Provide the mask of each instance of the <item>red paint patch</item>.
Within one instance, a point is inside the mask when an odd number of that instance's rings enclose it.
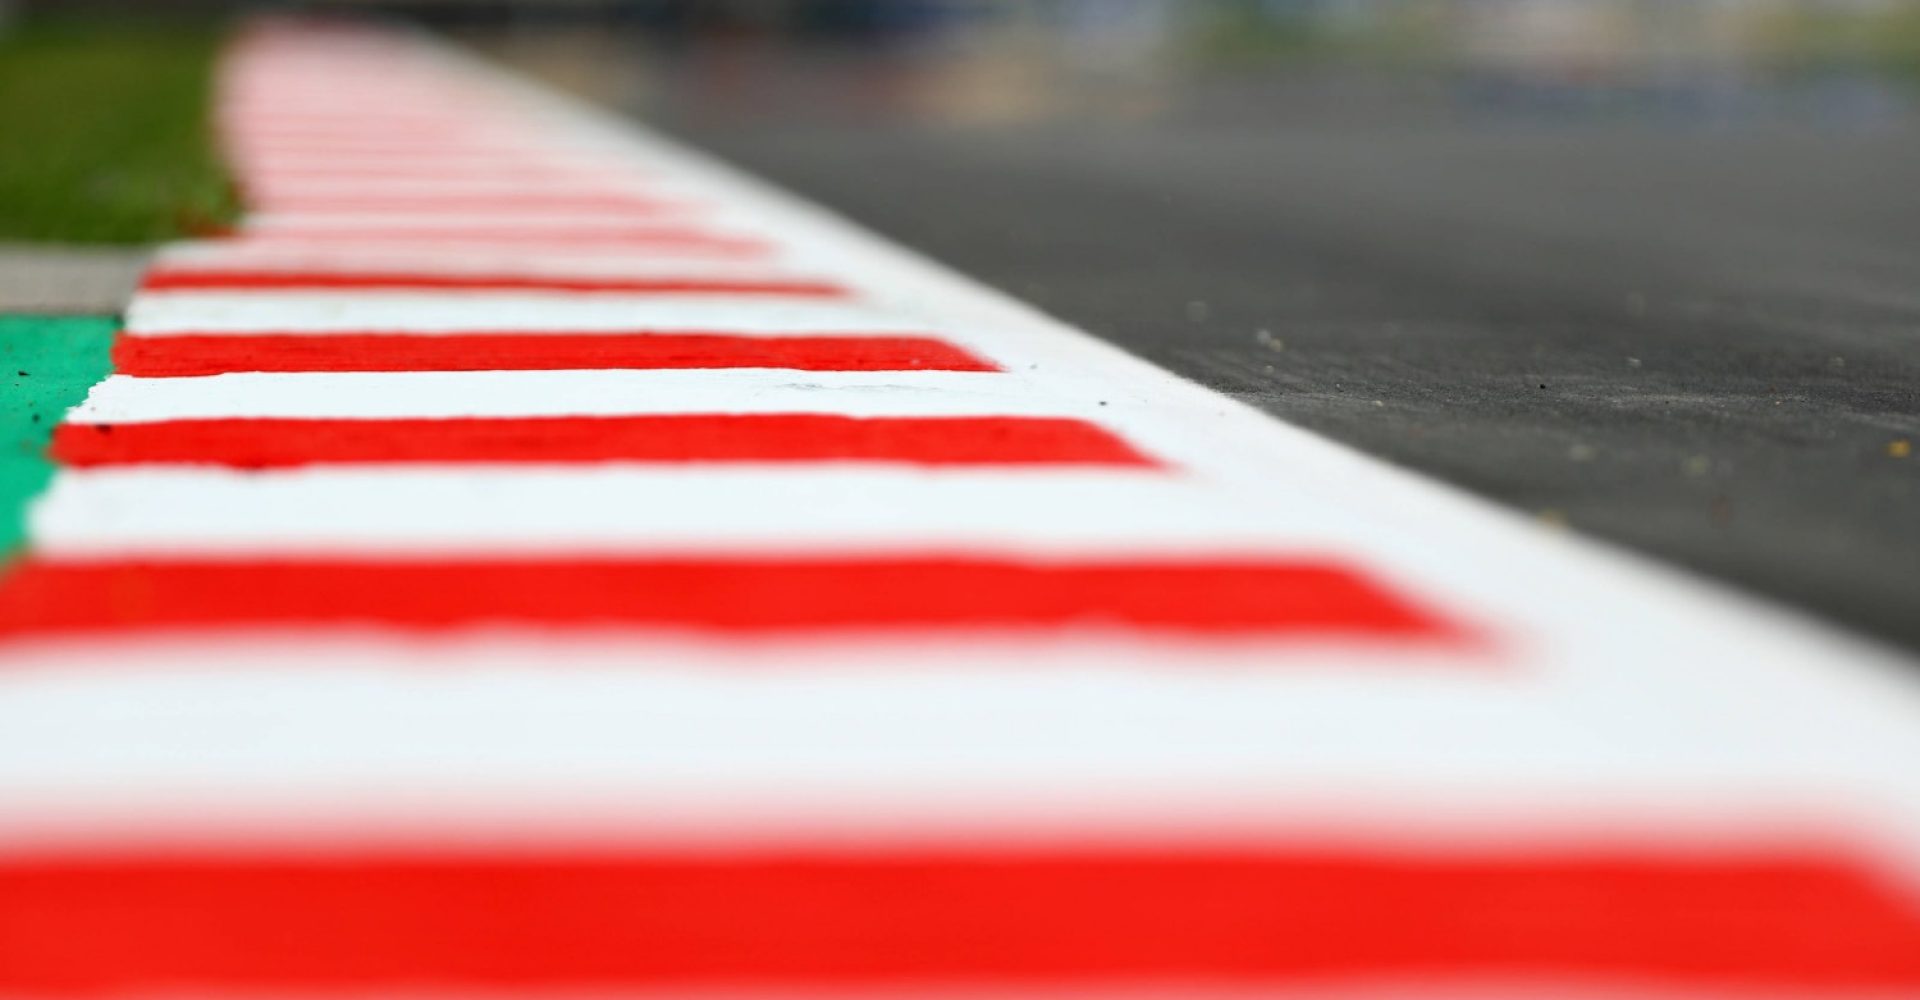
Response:
[[[1458,642],[1465,633],[1345,567],[1304,561],[1195,561],[1179,559],[1045,563],[959,557],[743,558],[450,560],[165,560],[94,563],[27,559],[0,581],[0,635],[15,633],[374,624],[423,631],[493,623],[521,623],[551,626],[640,626],[746,634],[909,629],[1045,629],[1099,626],[1193,634]]]
[[[1156,466],[1154,462],[1108,431],[1078,419],[1030,417],[868,417],[781,413],[394,419],[201,419],[119,424],[66,424],[55,429],[51,450],[57,460],[73,467],[190,463],[261,469],[332,463],[505,462],[890,462],[932,466],[1041,465]]]
[[[911,336],[749,336],[718,334],[502,334],[442,335],[368,334],[121,337],[114,346],[114,362],[118,373],[144,377],[204,376],[232,372],[343,372],[769,368],[820,371],[999,371],[998,367],[940,339]]]
[[[1825,858],[1673,856],[1627,852],[1470,859],[1340,853],[1136,853],[1091,849],[1079,852],[789,854],[425,856],[377,853],[21,859],[0,864],[0,926],[7,927],[0,991],[25,997],[155,993],[363,993],[646,989],[1070,985],[1135,980],[1223,986],[1387,979],[1440,985],[1454,977],[1638,984],[1706,990],[1883,990],[1885,995],[1920,995],[1920,917],[1863,872]]]
[[[252,290],[267,291],[390,290],[457,291],[552,291],[642,294],[685,294],[827,298],[849,298],[850,290],[834,282],[800,278],[655,278],[579,277],[398,272],[338,272],[156,269],[147,273],[142,282],[142,291]]]

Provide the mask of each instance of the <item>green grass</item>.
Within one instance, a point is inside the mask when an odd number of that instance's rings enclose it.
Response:
[[[82,400],[90,387],[109,374],[109,351],[117,324],[113,317],[52,317],[0,316],[0,391],[0,560],[17,550],[23,540],[25,504],[46,486],[55,468],[45,453],[49,434],[68,408]]]
[[[104,20],[27,22],[0,31],[0,195],[0,240],[82,243],[144,243],[203,232],[226,223],[236,212],[236,198],[213,147],[207,115],[212,71],[221,36],[209,25],[127,23]]]

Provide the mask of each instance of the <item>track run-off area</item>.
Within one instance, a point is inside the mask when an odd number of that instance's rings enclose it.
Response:
[[[0,995],[1297,995],[1898,997],[1920,995],[1920,687],[1895,655],[1502,512],[1314,437],[1180,379],[711,161],[409,34],[287,22],[249,28],[226,65],[221,122],[251,213],[232,236],[165,247],[128,310],[108,376],[53,434],[59,475],[29,511],[27,553],[0,577]]]

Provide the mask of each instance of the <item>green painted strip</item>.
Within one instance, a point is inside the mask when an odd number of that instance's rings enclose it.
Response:
[[[45,454],[50,432],[68,408],[82,401],[90,388],[109,374],[111,343],[119,322],[113,317],[0,316],[0,380],[7,388],[0,396],[0,554],[12,554],[24,540],[24,516],[27,503],[47,486],[55,467]]]

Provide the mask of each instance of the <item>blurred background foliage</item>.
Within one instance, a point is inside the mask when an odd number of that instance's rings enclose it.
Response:
[[[167,18],[124,12],[114,16],[82,16],[74,11],[15,11],[0,34],[0,226],[0,239],[81,243],[143,243],[214,229],[232,218],[237,203],[212,141],[207,99],[221,35],[217,21],[203,16]]]
[[[1796,117],[1851,127],[1908,117],[1920,99],[1920,0],[313,0],[269,3],[221,0],[0,0],[0,239],[142,243],[215,228],[233,217],[237,202],[211,144],[205,106],[222,24],[252,9],[372,12],[426,21],[554,83],[642,115],[674,107],[712,116],[783,114],[783,107],[731,106],[734,78],[771,73],[793,81],[783,102],[889,110],[910,119],[1005,125],[1115,116],[1129,118],[1228,105],[1220,114],[1250,129],[1291,126],[1307,110],[1316,120],[1401,122],[1468,115],[1542,123],[1610,119],[1715,125]],[[1314,82],[1307,98],[1286,89],[1300,79]]]

